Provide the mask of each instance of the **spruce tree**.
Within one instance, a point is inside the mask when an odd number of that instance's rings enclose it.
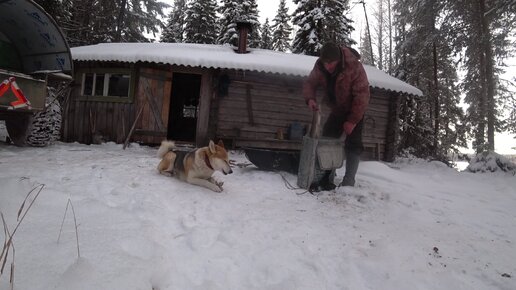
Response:
[[[190,1],[186,14],[185,35],[186,33],[185,41],[191,43],[196,43],[215,44],[217,34],[216,27],[216,12],[217,4],[215,0],[200,0],[196,1]]]
[[[389,29],[388,10],[388,2],[385,0],[377,0],[376,7],[373,13],[373,15],[375,22],[373,26],[373,32],[375,41],[376,49],[376,55],[375,60],[377,60],[376,64],[379,69],[385,71],[390,71],[391,69],[389,66],[388,57],[389,53],[388,48],[388,33]]]
[[[186,0],[175,0],[172,10],[169,15],[169,19],[167,23],[166,28],[162,31],[161,42],[180,43],[184,41],[184,35],[186,15]]]
[[[461,57],[466,73],[462,86],[466,96],[465,101],[469,106],[466,114],[467,122],[471,125],[474,148],[479,152],[495,149],[494,138],[495,132],[503,129],[503,124],[500,120],[503,116],[500,107],[500,103],[503,99],[503,85],[499,77],[503,70],[503,64],[511,48],[509,37],[514,31],[516,12],[516,5],[504,1],[486,0],[461,0],[453,1],[449,0],[445,3],[449,13],[443,24],[449,35],[449,40]]]
[[[106,0],[67,0],[62,2],[67,4],[71,7],[69,15],[69,22],[64,25],[67,38],[71,46],[94,44],[102,42],[145,42],[149,41],[144,35],[144,33],[157,33],[162,24],[159,19],[164,16],[163,11],[168,5],[157,0],[140,1],[136,0],[122,0],[118,1]]]
[[[295,53],[316,56],[325,40],[324,37],[325,33],[323,20],[324,16],[321,5],[322,1],[306,0],[294,0],[294,3],[298,5],[293,14],[293,24],[298,27],[292,46],[292,51]]]
[[[361,55],[361,61],[363,64],[372,65],[373,63],[373,57],[371,53],[371,47],[367,30],[365,29],[362,34],[361,36],[360,47],[359,47]]]
[[[500,91],[501,93],[501,99],[503,104],[503,108],[505,113],[505,122],[503,125],[504,130],[513,134],[516,134],[516,76],[511,79],[502,80]]]
[[[260,47],[261,40],[260,33],[260,27],[258,7],[256,0],[243,0],[241,3],[241,11],[239,21],[243,21],[251,23],[251,30],[248,36],[248,46],[251,47],[256,47],[256,48]]]
[[[95,6],[97,2],[94,0],[87,0],[81,1],[73,0],[70,12],[70,22],[66,26],[66,35],[68,43],[71,47],[85,45],[94,44],[98,43],[95,36],[96,35],[93,24],[97,21],[98,14],[94,15],[95,14],[90,13],[90,9]]]
[[[222,4],[219,8],[219,13],[221,14],[221,18],[219,20],[219,24],[220,30],[219,35],[217,39],[217,43],[222,44],[228,44],[236,46],[238,42],[238,36],[236,26],[236,22],[239,20],[241,12],[241,6],[239,1],[235,0],[222,0]]]
[[[149,33],[156,34],[163,25],[160,19],[165,17],[163,9],[170,6],[158,0],[148,0],[144,1],[134,0],[121,0],[118,9],[118,14],[117,23],[119,23],[116,34],[118,34],[115,38],[116,41],[127,42],[146,42],[150,41],[143,35],[144,32]],[[114,1],[106,1],[110,3]]]
[[[413,154],[420,157],[433,156],[442,160],[449,151],[465,145],[464,135],[465,129],[462,110],[459,106],[460,96],[456,85],[457,79],[456,69],[453,63],[453,51],[445,39],[443,31],[437,27],[436,23],[440,22],[443,9],[442,3],[437,1],[397,0],[394,6],[395,14],[395,24],[398,30],[397,47],[397,57],[399,61],[396,71],[397,77],[421,89],[426,97],[420,98],[405,98],[401,106],[401,135],[400,148],[405,149],[411,149]]]
[[[271,28],[269,24],[269,20],[267,17],[261,29],[261,43],[260,48],[265,49],[269,49],[269,50],[273,49],[272,37],[271,32]]]
[[[350,46],[357,43],[351,38],[351,33],[354,29],[351,24],[352,20],[347,17],[345,13],[349,9],[348,0],[326,0],[322,1],[323,5],[322,8],[324,17],[323,19],[325,27],[325,33],[324,40],[327,41],[333,41],[333,42]]]
[[[289,23],[291,18],[288,12],[288,6],[287,8],[285,0],[281,0],[275,17],[273,20],[272,30],[273,35],[272,42],[272,49],[284,52],[290,50],[291,34],[293,29]]]
[[[60,0],[35,0],[36,3],[42,7],[45,11],[46,12],[54,18],[58,24],[59,25],[65,21],[66,21],[66,12],[65,10],[66,6],[61,4],[65,4],[60,2]]]
[[[299,28],[294,39],[292,47],[293,52],[311,55],[317,55],[320,48],[324,42],[331,41],[344,45],[351,45],[356,42],[350,38],[350,34],[353,29],[350,19],[345,16],[345,13],[348,8],[348,0],[293,0],[298,6],[293,15],[293,23]]]

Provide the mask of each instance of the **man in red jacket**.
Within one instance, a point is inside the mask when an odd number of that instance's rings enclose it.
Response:
[[[325,43],[320,50],[320,56],[303,86],[303,93],[306,104],[313,111],[318,111],[319,107],[316,98],[316,90],[321,86],[325,91],[325,96],[323,100],[330,107],[331,112],[324,126],[322,135],[326,137],[339,138],[344,132],[346,135],[345,143],[346,163],[346,171],[340,186],[354,186],[355,178],[358,168],[360,155],[364,149],[362,141],[363,117],[369,102],[370,96],[368,79],[362,64],[359,60],[360,57],[357,52],[347,47],[340,47],[334,43]],[[331,190],[335,188],[332,178],[332,171],[327,171],[318,185],[323,190]]]

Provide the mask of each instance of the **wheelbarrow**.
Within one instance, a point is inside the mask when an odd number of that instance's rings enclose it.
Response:
[[[320,111],[313,112],[312,125],[308,134],[303,137],[303,143],[300,158],[298,173],[297,185],[301,188],[309,190],[315,184],[319,183],[327,170],[331,170],[330,180],[333,181],[335,174],[335,170],[342,167],[344,158],[344,145],[342,140],[335,138],[320,137],[320,122],[321,120]]]
[[[288,172],[292,174],[297,174],[300,161],[300,151],[286,150],[276,150],[260,148],[246,147],[245,146],[244,151],[246,156],[248,160],[261,170],[274,171],[283,171]]]

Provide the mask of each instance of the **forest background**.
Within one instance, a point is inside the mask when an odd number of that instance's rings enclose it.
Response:
[[[361,53],[363,63],[369,64],[421,89],[425,98],[405,98],[402,102],[399,147],[401,151],[420,157],[447,159],[451,153],[495,151],[502,154],[516,154],[516,62],[514,56],[516,44],[516,0],[371,0],[367,1],[339,0],[195,0],[35,0],[56,19],[72,47],[107,42],[181,42],[235,45],[237,37],[234,23],[238,20],[250,21],[254,27],[248,41],[251,47],[317,56],[320,46],[326,41],[333,41],[353,47]]]

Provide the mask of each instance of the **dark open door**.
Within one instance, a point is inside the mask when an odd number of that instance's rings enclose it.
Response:
[[[195,142],[196,134],[197,121],[199,110],[199,102],[201,83],[201,75],[196,74],[176,73],[174,71],[172,81],[172,87],[167,136],[169,140],[185,141],[190,142]]]

